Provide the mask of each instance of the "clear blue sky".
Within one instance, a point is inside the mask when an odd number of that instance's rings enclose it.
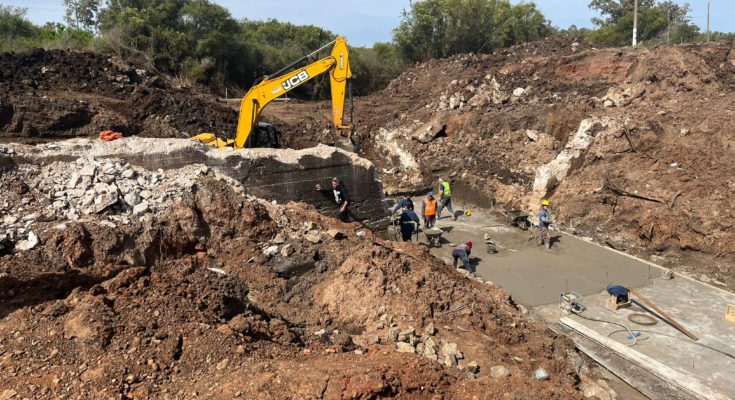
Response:
[[[410,0],[246,0],[242,1],[230,0],[214,0],[230,10],[234,17],[259,20],[273,18],[298,24],[311,24],[318,25],[345,36],[355,45],[371,45],[377,41],[389,41],[394,27],[398,25],[402,9],[408,7]],[[590,19],[595,15],[587,8],[588,0],[536,0],[537,5],[556,27],[566,28],[573,24],[579,27],[591,27]],[[61,0],[26,0],[4,1],[0,0],[0,4],[27,7],[29,19],[37,23],[62,20],[63,9]],[[728,32],[735,31],[735,0],[712,0],[711,30]],[[706,23],[706,10],[707,0],[687,0],[693,9],[691,14],[692,20],[704,30]],[[677,0],[679,4],[684,0]]]

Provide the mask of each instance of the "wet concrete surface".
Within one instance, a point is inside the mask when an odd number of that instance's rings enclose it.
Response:
[[[432,248],[431,253],[451,264],[453,245],[468,241],[473,241],[472,265],[480,276],[507,290],[516,302],[530,308],[532,317],[551,323],[558,323],[563,314],[558,305],[560,292],[575,291],[584,296],[587,309],[583,314],[587,317],[617,321],[642,335],[634,349],[688,376],[727,398],[735,398],[735,325],[724,321],[725,306],[735,303],[734,294],[679,276],[669,281],[661,279],[662,269],[645,262],[604,248],[558,231],[552,232],[552,246],[550,250],[537,244],[537,230],[524,231],[507,225],[502,215],[484,209],[472,209],[472,216],[464,216],[462,207],[458,205],[455,209],[458,216],[457,222],[446,216],[438,221],[436,226],[444,231],[441,248]],[[700,342],[694,342],[661,320],[651,327],[637,325],[626,318],[630,313],[644,311],[636,306],[614,312],[605,307],[608,298],[605,289],[610,283],[635,288],[666,311],[700,338]],[[572,317],[604,336],[609,336],[623,343],[630,343],[619,326],[585,320],[576,316]],[[611,379],[619,392],[635,393],[620,380]],[[485,240],[486,235],[496,246],[497,253],[489,252]],[[419,233],[418,242],[427,243],[426,235]],[[636,393],[626,398],[646,398]]]
[[[560,232],[552,232],[552,246],[550,250],[537,244],[537,230],[524,231],[505,224],[502,216],[482,209],[472,209],[472,216],[459,215],[456,222],[446,215],[437,222],[437,227],[445,231],[442,248],[432,248],[432,254],[451,263],[452,245],[468,241],[473,241],[472,261],[478,275],[510,292],[517,303],[528,307],[558,302],[560,293],[573,290],[585,295],[599,292],[612,283],[635,287],[642,287],[661,274],[660,270],[636,260],[607,250]],[[498,253],[490,253],[484,239],[485,234],[497,245]],[[420,232],[419,241],[426,243],[426,237]],[[455,210],[459,214],[462,208],[458,206]]]

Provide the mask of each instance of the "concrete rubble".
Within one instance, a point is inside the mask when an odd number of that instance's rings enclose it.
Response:
[[[330,214],[336,211],[332,197],[318,193],[314,187],[317,182],[328,188],[332,177],[340,177],[347,186],[351,202],[351,211],[370,226],[378,227],[387,222],[381,184],[371,163],[353,154],[331,147],[323,146],[301,151],[260,149],[237,151],[212,149],[190,140],[126,138],[112,142],[83,139],[77,139],[35,146],[14,144],[3,147],[1,164],[4,171],[16,170],[28,178],[26,184],[46,196],[39,199],[25,197],[20,204],[9,204],[3,207],[3,218],[0,222],[0,241],[17,241],[28,237],[31,225],[38,221],[75,221],[88,215],[105,214],[111,224],[129,224],[131,219],[159,213],[169,207],[170,201],[179,199],[181,193],[191,192],[198,177],[210,175],[229,180],[247,194],[278,202],[305,201]],[[304,237],[314,244],[321,241],[321,232],[311,231]],[[268,248],[268,255],[288,254],[290,249]],[[18,249],[35,246],[33,242],[23,242]],[[344,237],[340,232],[330,232],[332,238]]]

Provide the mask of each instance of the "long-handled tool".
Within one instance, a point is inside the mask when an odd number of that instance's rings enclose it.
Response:
[[[699,341],[699,338],[690,332],[684,327],[677,322],[666,313],[649,300],[634,289],[628,289],[630,293],[634,294],[637,297],[653,309],[663,318],[670,324],[678,330],[695,341]]]

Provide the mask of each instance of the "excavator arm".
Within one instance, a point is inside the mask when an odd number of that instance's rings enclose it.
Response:
[[[234,142],[221,140],[213,134],[201,134],[192,138],[217,147],[232,145],[236,148],[242,148],[247,146],[249,137],[256,127],[260,114],[265,106],[275,99],[289,92],[306,82],[324,73],[329,72],[330,76],[332,108],[332,119],[334,127],[341,130],[348,130],[353,127],[344,124],[344,109],[347,85],[347,81],[352,75],[350,66],[347,42],[343,37],[339,36],[334,41],[321,49],[335,43],[330,55],[304,67],[273,78],[268,77],[251,88],[244,97],[241,102],[236,136]],[[319,52],[320,49],[311,54]]]

